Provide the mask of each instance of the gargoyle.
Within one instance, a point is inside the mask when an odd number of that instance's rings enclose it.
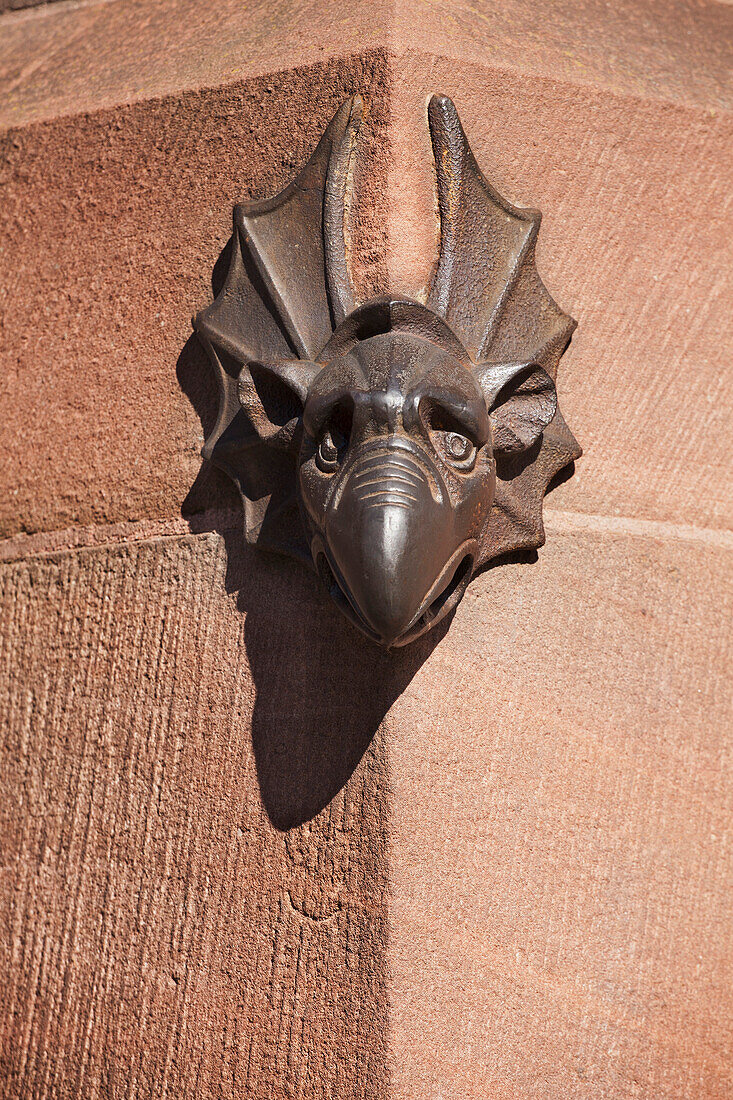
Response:
[[[228,275],[216,300],[196,317],[193,324],[217,371],[221,394],[219,416],[202,452],[236,481],[244,502],[246,540],[261,547],[292,554],[314,565],[335,603],[367,636],[384,646],[401,646],[420,636],[454,609],[475,573],[498,554],[543,545],[542,500],[551,478],[582,452],[558,411],[554,377],[576,323],[555,304],[536,272],[534,252],[541,214],[512,207],[482,178],[450,98],[433,97],[427,111],[435,159],[441,232],[439,257],[423,302],[390,295],[357,301],[348,268],[348,211],[362,103],[355,97],[341,105],[304,170],[278,197],[236,205]]]

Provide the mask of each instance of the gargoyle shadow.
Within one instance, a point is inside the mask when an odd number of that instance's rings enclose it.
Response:
[[[478,168],[451,100],[432,96],[428,108],[441,230],[439,256],[421,301],[388,296],[364,301],[352,281],[347,244],[356,152],[364,105],[355,95],[340,106],[307,164],[279,195],[236,205],[231,240],[213,270],[213,300],[193,321],[202,346],[190,339],[178,363],[179,382],[200,415],[211,460],[229,477],[203,466],[183,506],[184,516],[227,507],[230,518],[218,524],[227,549],[227,586],[246,615],[245,641],[256,688],[252,733],[262,798],[274,825],[286,830],[316,815],[348,780],[389,708],[443,634],[472,574],[508,562],[533,560],[543,540],[542,503],[548,484],[582,452],[558,409],[554,378],[576,323],[554,302],[535,269],[535,245],[541,215],[512,206],[491,187]],[[280,564],[247,548],[244,528],[251,543],[309,560],[314,550],[325,585],[297,564]],[[381,650],[336,613],[325,591],[370,634],[385,641],[428,633],[402,650]],[[386,393],[404,400],[399,440],[385,431]],[[442,470],[474,472],[455,489],[458,500],[430,489],[443,481]],[[341,468],[345,489],[328,498],[325,484],[338,467],[346,439],[352,457]],[[477,465],[477,447],[490,442],[496,466]],[[307,531],[299,520],[295,469],[301,463],[298,493],[307,518]],[[429,418],[429,423],[410,413],[418,394]],[[242,515],[234,483],[247,504]],[[339,520],[327,523],[338,500]],[[365,394],[373,414],[363,414]],[[204,347],[215,371],[206,369]]]
[[[252,719],[252,740],[262,801],[273,825],[280,830],[292,829],[316,816],[349,780],[385,716],[450,627],[453,614],[420,639],[405,648],[386,652],[359,633],[334,607],[315,575],[293,560],[254,550],[245,543],[240,497],[231,480],[205,459],[182,505],[182,513],[197,531],[202,529],[195,518],[205,512],[215,517],[211,527],[223,537],[227,562],[225,584],[229,593],[236,593],[238,609],[245,614],[244,638],[256,693]],[[200,418],[205,436],[215,424],[218,406],[216,382],[207,357],[196,336],[190,336],[177,362],[178,382]],[[537,561],[536,549],[519,549],[488,561],[481,572],[516,563],[531,564]],[[556,475],[548,487],[548,492],[573,475],[572,462]],[[517,475],[524,464],[516,462]]]
[[[182,506],[182,514],[200,531],[196,518],[208,507],[213,515],[233,515],[236,520],[214,520],[213,527],[224,539],[227,562],[225,588],[236,595],[238,608],[245,614],[244,639],[256,693],[252,719],[252,740],[262,802],[273,825],[280,830],[292,829],[316,816],[347,783],[387,713],[448,629],[449,619],[412,645],[388,653],[360,634],[334,607],[318,579],[299,563],[250,548],[245,542],[239,497],[229,479],[205,461]],[[197,338],[190,337],[177,363],[178,382],[199,416],[206,435],[215,421],[218,402],[215,379]]]

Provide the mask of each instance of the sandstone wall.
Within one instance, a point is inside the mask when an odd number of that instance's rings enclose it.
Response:
[[[183,1097],[608,1100],[723,1100],[733,1093],[730,840],[731,336],[730,7],[710,0],[568,4],[336,3],[112,0],[82,5],[66,3],[0,16],[2,332],[0,826],[0,1094],[10,1097]],[[190,316],[211,299],[211,272],[229,234],[234,201],[275,191],[306,158],[339,101],[355,90],[366,96],[371,128],[358,181],[360,281],[368,289],[419,289],[431,268],[436,231],[424,100],[434,90],[453,96],[481,167],[508,199],[544,211],[537,264],[550,290],[580,324],[558,374],[563,412],[586,451],[574,475],[547,497],[547,543],[536,559],[494,567],[472,584],[448,631],[388,658],[340,621],[306,570],[241,547],[239,504],[227,482],[197,457],[216,405],[208,365],[190,334]]]

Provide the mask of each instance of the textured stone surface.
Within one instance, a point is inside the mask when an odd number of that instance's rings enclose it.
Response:
[[[677,100],[708,107],[731,107],[731,9],[713,0],[618,0],[612,5],[596,0],[471,0],[354,0],[347,6],[335,0],[213,0],[89,0],[85,3],[65,3],[5,17],[0,43],[0,125],[10,126],[181,91],[214,86],[384,46],[397,55],[414,49],[464,62],[475,62],[653,98]]]
[[[2,680],[0,946],[3,995],[0,1001],[0,1077],[2,1097],[199,1097],[350,1096],[368,1099],[387,1096],[386,911],[386,762],[379,722],[392,697],[378,689],[356,723],[345,729],[351,698],[364,698],[371,680],[389,661],[365,652],[335,676],[342,692],[322,691],[344,640],[317,588],[298,568],[283,578],[276,567],[225,556],[221,539],[208,535],[31,559],[2,571],[0,646],[3,669],[11,658],[14,676]],[[283,615],[279,632],[268,613],[277,606]],[[304,620],[291,613],[302,600]]]
[[[251,0],[245,6],[238,0],[93,0],[89,3],[66,3],[6,16],[0,41],[0,126],[13,126],[189,90],[204,89],[356,54],[385,44],[389,6],[381,0],[362,0],[346,8],[330,0]]]
[[[393,799],[390,817],[390,975],[396,1097],[484,1098],[722,1100],[733,1092],[732,901],[730,748],[732,571],[730,537],[718,542],[630,536],[622,528],[580,531],[550,517],[548,544],[536,565],[493,569],[470,587],[449,633],[390,712],[387,741]]]
[[[474,583],[447,634],[420,651],[388,658],[338,621],[310,575],[210,534],[44,555],[2,567],[1,654],[13,654],[16,679],[2,688],[2,969],[8,977],[2,1005],[2,1078],[7,1096],[208,1096],[513,1097],[635,1097],[724,1100],[733,1085],[731,977],[728,747],[721,735],[730,704],[730,550],[721,538],[701,542],[577,529],[560,517],[551,522],[552,540],[538,564],[495,568]]]
[[[275,192],[288,181],[311,152],[335,108],[354,90],[380,89],[371,116],[375,171],[360,189],[362,217],[355,232],[364,279],[376,265],[382,225],[368,220],[384,178],[379,137],[384,127],[389,79],[379,55],[207,93],[199,93],[28,128],[3,135],[0,173],[4,194],[0,225],[2,304],[0,398],[6,410],[0,452],[0,532],[55,529],[73,524],[177,515],[198,474],[204,434],[197,408],[209,430],[216,408],[213,373],[191,330],[191,316],[211,299],[211,272],[231,232],[232,206],[249,195]],[[233,501],[233,489],[210,471],[187,500],[186,511]]]
[[[38,6],[40,4],[48,2],[57,2],[57,0],[0,0],[0,14],[4,14],[8,12],[21,10],[26,8]]]
[[[417,51],[497,68],[519,71],[642,98],[678,101],[703,107],[729,109],[733,103],[733,12],[714,0],[619,0],[611,5],[602,0],[511,0],[395,0],[395,28],[393,40],[400,52]]]

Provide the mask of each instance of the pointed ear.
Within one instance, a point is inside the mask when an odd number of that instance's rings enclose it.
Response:
[[[532,447],[554,416],[557,409],[557,397],[554,383],[545,370],[535,362],[503,364],[481,364],[474,369],[474,375],[485,397],[492,427],[494,453],[502,454],[518,453]]]
[[[293,443],[310,385],[321,369],[320,365],[306,360],[294,360],[274,363],[250,362],[244,366],[238,377],[237,392],[239,403],[250,425],[262,441],[280,449],[288,449]]]

